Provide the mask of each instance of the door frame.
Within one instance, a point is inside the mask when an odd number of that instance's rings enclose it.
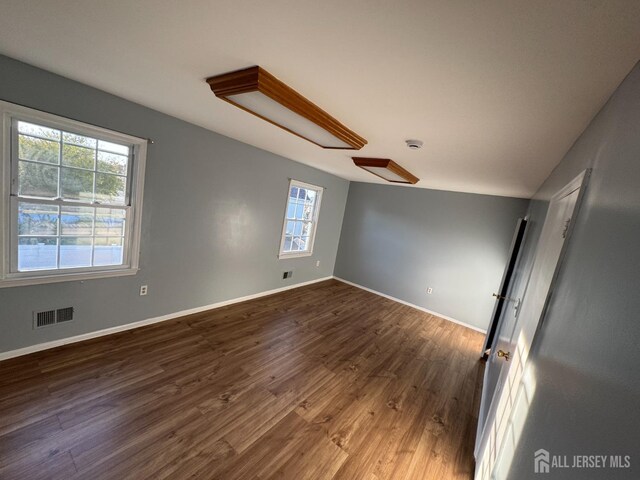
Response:
[[[550,198],[549,205],[553,202],[561,199],[580,189],[572,215],[572,220],[569,224],[564,241],[559,254],[541,312],[528,351],[532,351],[539,337],[539,332],[545,320],[550,302],[553,296],[559,275],[563,265],[567,249],[577,222],[575,221],[578,217],[592,172],[591,167],[583,171]],[[476,461],[476,471],[473,477],[478,480],[483,478],[478,468],[478,462],[482,460],[489,440],[491,430],[489,427],[495,422],[496,410],[500,401],[500,397],[504,390],[504,383],[509,372],[510,368],[503,368],[498,379],[498,387],[494,390],[482,432],[478,429],[474,454]],[[521,306],[526,299],[530,278],[536,260],[539,254],[540,242],[543,238],[540,237],[536,245],[536,249],[524,292],[522,296]],[[523,387],[522,382],[527,366],[528,355],[522,362],[523,372],[518,383],[515,395],[514,406]],[[503,438],[500,445],[496,447],[494,461],[489,470],[489,479],[500,460]],[[548,217],[546,215],[541,228],[541,234]],[[513,412],[513,408],[508,413],[510,423]],[[498,330],[494,338],[498,338]]]

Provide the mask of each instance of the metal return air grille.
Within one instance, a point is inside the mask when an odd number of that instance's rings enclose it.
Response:
[[[56,312],[56,323],[59,323],[69,321],[73,319],[74,308],[72,307],[65,307],[67,308],[58,309]]]
[[[72,307],[60,308],[62,309],[44,311],[38,312],[34,312],[34,328],[39,328],[65,322],[71,321],[73,318],[74,308]]]

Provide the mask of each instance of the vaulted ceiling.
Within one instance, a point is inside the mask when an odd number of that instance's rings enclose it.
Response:
[[[417,187],[524,197],[531,196],[640,57],[640,3],[636,0],[493,0],[479,2],[442,0],[291,0],[108,0],[3,0],[0,17],[0,53],[80,81],[239,140],[351,180],[384,182],[352,164],[350,151],[325,150],[285,132],[214,97],[205,81],[206,77],[259,64],[370,141],[357,155],[391,158],[421,179]],[[409,138],[424,140],[422,150],[410,151],[403,142]]]

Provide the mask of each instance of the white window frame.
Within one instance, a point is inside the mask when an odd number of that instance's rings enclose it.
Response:
[[[7,102],[0,101],[0,119],[2,131],[0,137],[0,288],[18,286],[131,275],[136,274],[139,268],[140,239],[144,180],[147,146],[147,140],[113,131]],[[16,148],[12,143],[12,129],[19,120],[95,138],[101,140],[128,145],[131,153],[127,178],[129,184],[124,208],[127,212],[127,226],[123,243],[123,265],[85,267],[18,272],[15,267],[16,263],[17,248],[12,248],[13,243],[17,244],[17,197],[12,195],[12,183],[18,180],[12,176],[12,148]],[[38,202],[58,205],[71,203],[58,200],[44,201],[38,200]],[[91,206],[100,207],[99,202]]]
[[[312,255],[316,236],[321,205],[322,195],[325,188],[319,186],[299,181],[294,179],[290,179],[287,191],[286,201],[284,211],[280,245],[278,258],[282,259],[306,257]],[[286,235],[287,213],[289,202],[289,198],[292,186],[317,191],[315,206],[311,221],[312,228],[309,237],[309,250],[293,252],[283,252]]]

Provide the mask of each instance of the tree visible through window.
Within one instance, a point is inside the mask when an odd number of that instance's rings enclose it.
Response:
[[[293,180],[290,183],[281,242],[280,257],[310,255],[312,250],[323,188]]]

